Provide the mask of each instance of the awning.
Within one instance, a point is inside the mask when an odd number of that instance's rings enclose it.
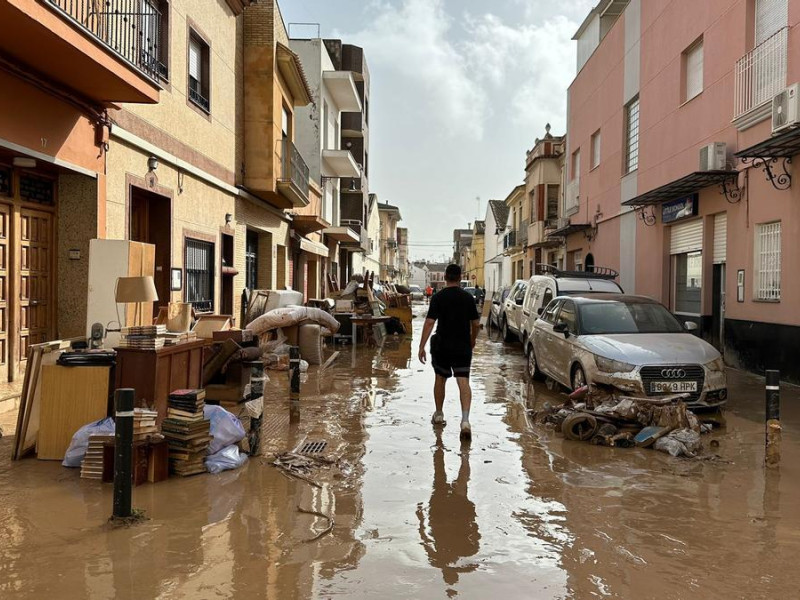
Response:
[[[735,157],[742,159],[769,158],[789,158],[800,152],[800,128],[788,130],[764,141],[735,153]]]
[[[588,229],[591,229],[591,225],[583,223],[579,223],[573,224],[571,223],[567,225],[551,231],[547,233],[547,238],[563,238],[576,233],[582,232]]]
[[[292,214],[292,228],[299,232],[300,234],[305,235],[319,231],[328,227],[330,227],[330,223],[318,215],[314,215]]]
[[[692,194],[712,185],[719,184],[726,186],[731,183],[735,189],[738,181],[739,171],[735,170],[712,170],[710,171],[698,171],[633,198],[622,204],[626,206],[643,206],[654,205],[684,197]]]
[[[308,238],[293,233],[293,238],[298,241],[300,250],[322,257],[327,258],[329,255],[329,249],[324,245],[308,239]]]
[[[504,255],[498,255],[494,257],[485,262],[489,264],[502,264],[504,260]]]
[[[354,242],[360,242],[360,237],[358,233],[349,227],[331,227],[327,228],[322,231],[328,238],[335,240],[341,243]]]
[[[529,246],[536,249],[539,248],[547,248],[556,247],[561,244],[560,240],[556,239],[548,239],[533,243]]]

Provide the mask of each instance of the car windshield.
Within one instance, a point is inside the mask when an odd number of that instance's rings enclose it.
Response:
[[[582,304],[579,307],[581,334],[588,335],[641,333],[683,333],[684,331],[677,319],[661,304],[646,302],[599,302]]]
[[[464,290],[474,297],[475,295],[476,297],[476,288],[472,287],[465,287]]]
[[[409,287],[412,292],[421,292],[422,290],[419,286],[413,285]]]

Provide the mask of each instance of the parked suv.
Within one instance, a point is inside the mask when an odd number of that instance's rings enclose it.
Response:
[[[517,280],[513,285],[509,294],[502,307],[501,324],[501,328],[503,340],[507,342],[517,341],[522,339],[520,334],[522,322],[524,298],[528,285],[528,280]]]
[[[593,271],[567,271],[558,269],[548,265],[538,265],[537,270],[540,274],[534,276],[529,279],[521,310],[521,322],[518,336],[523,345],[523,351],[527,357],[532,345],[532,334],[535,322],[543,310],[554,297],[582,293],[624,293],[620,285],[614,281],[619,275],[616,271],[602,267],[593,267]]]

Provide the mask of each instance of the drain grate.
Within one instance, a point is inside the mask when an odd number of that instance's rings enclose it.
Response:
[[[324,441],[313,441],[307,442],[303,444],[299,451],[300,454],[315,454],[320,453],[325,450],[328,442]]]

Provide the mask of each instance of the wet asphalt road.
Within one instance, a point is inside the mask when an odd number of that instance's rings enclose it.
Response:
[[[304,384],[300,426],[288,427],[285,374],[273,372],[264,427],[264,457],[251,459],[244,469],[136,487],[134,505],[145,510],[151,520],[131,529],[109,530],[103,525],[111,510],[111,487],[79,479],[76,471],[36,460],[9,463],[10,438],[0,439],[0,598],[267,598],[286,599],[327,598],[797,598],[793,569],[800,542],[797,391],[784,391],[783,465],[777,473],[763,470],[762,390],[758,379],[734,373],[727,429],[717,433],[720,458],[712,461],[680,460],[648,450],[609,449],[565,441],[550,430],[529,426],[525,409],[553,396],[526,381],[519,348],[489,341],[483,334],[475,351],[471,445],[458,440],[460,411],[454,382],[449,386],[445,411],[448,424],[438,436],[431,426],[433,371],[417,362],[414,340],[391,338],[378,350],[345,348],[333,367],[321,377],[312,371]],[[271,455],[313,440],[326,440],[325,457],[339,461],[336,467],[322,468],[308,476],[321,487],[285,476],[270,464]],[[313,542],[306,541],[327,526],[326,519],[297,512],[298,507],[334,517],[333,532]],[[422,324],[415,318],[415,337]]]

